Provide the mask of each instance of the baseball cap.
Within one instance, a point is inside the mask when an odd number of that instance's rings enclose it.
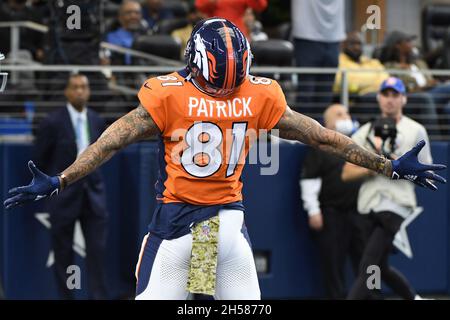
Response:
[[[406,93],[406,89],[404,84],[402,80],[398,78],[394,77],[390,77],[385,80],[382,83],[379,91],[381,92],[387,89],[392,89],[396,91],[401,94],[405,94]]]

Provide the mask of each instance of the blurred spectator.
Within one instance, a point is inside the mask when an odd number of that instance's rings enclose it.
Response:
[[[45,64],[76,65],[100,65],[100,42],[102,37],[100,25],[101,7],[101,1],[81,0],[51,0],[47,1],[49,28],[46,38]],[[63,93],[66,84],[60,79],[67,79],[69,72],[59,72],[47,71],[38,74],[41,80],[38,85],[46,94],[43,99],[47,102],[50,101],[59,101],[64,98]],[[104,74],[100,72],[86,72],[85,74],[89,79],[90,87],[92,91],[91,102],[98,101],[104,102],[99,107],[98,111],[103,108],[105,97],[111,97],[105,93],[108,89],[108,85]],[[82,27],[80,29],[67,27],[68,8],[73,5],[77,5],[80,9],[80,23]],[[104,93],[100,95],[97,93]]]
[[[47,2],[50,17],[49,20],[49,30],[47,36],[47,41],[46,64],[66,64],[95,65],[99,64],[99,46],[101,38],[100,27],[100,2],[87,0],[66,0],[62,1],[56,0],[52,0]],[[77,5],[80,9],[80,23],[82,27],[80,29],[74,28],[68,28],[67,21],[68,16],[67,12],[68,8],[73,5]]]
[[[249,8],[247,8],[244,15],[244,20],[245,26],[246,26],[249,33],[248,37],[250,42],[257,41],[261,41],[268,40],[268,37],[266,33],[262,31],[263,27],[260,21],[256,20],[256,18],[254,14],[253,9]]]
[[[399,74],[397,75],[404,83],[410,93],[417,93],[416,96],[423,92],[429,93],[435,105],[427,108],[434,107],[437,112],[446,112],[450,113],[450,83],[440,83],[429,74],[423,71],[429,70],[426,62],[419,58],[415,51],[417,50],[414,45],[415,35],[409,35],[400,31],[393,31],[388,35],[386,39],[380,55],[380,59],[387,69],[397,69],[410,71],[406,74]]]
[[[171,36],[181,42],[181,57],[184,61],[184,53],[187,43],[187,42],[191,35],[194,26],[201,20],[205,18],[204,14],[197,9],[194,4],[189,7],[188,16],[187,14],[188,24],[183,28],[177,29],[172,32]]]
[[[147,23],[150,29],[154,29],[158,22],[166,19],[170,19],[175,18],[173,14],[169,9],[162,7],[162,0],[147,0],[142,9],[142,15],[144,19]]]
[[[244,22],[244,16],[247,8],[251,8],[258,12],[265,10],[268,4],[268,0],[196,0],[195,4],[199,10],[203,12],[207,17],[222,17],[229,20],[233,23],[249,38],[250,32]]]
[[[400,31],[392,31],[386,38],[380,54],[380,60],[382,61],[386,68],[408,70],[411,72],[407,74],[399,74],[398,77],[401,78],[407,88],[408,92],[422,91],[427,88],[434,86],[436,82],[430,74],[420,72],[428,70],[426,62],[418,58],[414,42],[417,36],[404,33]]]
[[[118,15],[120,27],[114,31],[109,32],[106,36],[106,41],[109,43],[131,49],[134,39],[138,36],[145,33],[147,30],[147,25],[142,19],[142,11],[140,3],[134,0],[126,0],[121,4]],[[130,54],[125,54],[123,60],[112,57],[112,64],[119,64],[132,65],[132,58]],[[120,64],[117,60],[122,60]]]
[[[415,290],[403,275],[389,264],[389,257],[393,249],[393,240],[401,225],[414,211],[417,206],[417,202],[413,183],[406,180],[394,180],[382,175],[378,175],[367,169],[346,162],[342,174],[343,181],[351,181],[357,179],[365,179],[358,194],[358,212],[368,216],[372,225],[370,234],[363,253],[358,275],[349,294],[347,299],[368,299],[370,291],[367,285],[368,277],[372,274],[367,272],[369,266],[379,266],[381,274],[381,278],[392,290],[403,298],[409,300],[415,299],[416,294]],[[418,155],[419,161],[426,164],[432,162],[429,140],[426,129],[421,125],[403,114],[403,108],[407,103],[406,90],[402,81],[398,78],[390,77],[382,83],[379,90],[378,99],[380,114],[376,120],[361,127],[352,137],[355,143],[372,152],[381,154],[390,159],[396,159],[415,146],[420,141],[424,139],[427,143]]]
[[[80,221],[86,245],[86,258],[88,293],[88,299],[107,299],[106,278],[104,268],[107,234],[107,215],[104,183],[99,171],[96,171],[77,182],[58,197],[49,198],[46,204],[50,214],[52,247],[54,252],[55,262],[54,269],[57,287],[61,298],[66,299],[73,299],[74,291],[67,287],[68,276],[67,267],[74,264],[73,237],[76,220]],[[34,146],[34,157],[36,165],[53,175],[59,173],[68,166],[88,147],[90,143],[97,140],[105,128],[105,122],[93,111],[87,107],[90,95],[89,83],[87,77],[79,74],[69,76],[64,93],[67,100],[66,105],[53,112],[44,120],[40,123]]]
[[[291,0],[292,33],[294,40],[296,65],[299,67],[320,67],[337,68],[338,64],[339,48],[339,43],[345,39],[345,0]],[[299,85],[298,90],[300,94],[299,101],[303,103],[303,107],[309,108],[303,111],[316,112],[321,111],[331,102],[332,98],[331,94],[335,76],[334,74],[303,74],[299,75]]]
[[[50,12],[48,6],[48,1],[46,0],[32,0],[30,6],[30,8],[40,16],[41,20],[44,25],[48,25]]]
[[[345,271],[346,259],[350,256],[355,275],[357,273],[360,260],[364,249],[367,219],[357,213],[356,204],[360,182],[343,182],[340,177],[345,161],[339,158],[316,149],[311,149],[306,156],[303,166],[301,182],[301,190],[304,207],[309,217],[309,225],[313,232],[313,236],[318,246],[325,288],[325,294],[328,299],[344,299],[346,295]],[[324,123],[326,128],[337,131],[350,136],[355,129],[347,108],[342,105],[335,104],[327,108],[324,114]]]
[[[34,10],[26,5],[27,1],[25,0],[9,0],[0,2],[0,22],[19,21],[31,21],[39,23],[42,23],[42,17],[39,13],[39,11]],[[20,49],[27,50],[32,54],[34,59],[38,61],[42,61],[44,57],[43,45],[44,37],[43,33],[26,28],[20,28]],[[11,50],[10,45],[10,28],[0,28],[0,34],[1,44],[0,51],[6,54]]]
[[[339,56],[339,69],[355,69],[362,70],[366,69],[371,70],[379,70],[379,72],[375,71],[361,72],[347,72],[348,90],[350,94],[354,94],[363,95],[370,92],[377,92],[379,87],[384,80],[389,77],[388,73],[384,71],[384,67],[379,60],[370,58],[362,55],[362,46],[363,44],[360,33],[355,31],[348,33],[346,40],[342,44],[342,51]],[[342,76],[340,72],[337,72],[333,90],[337,93],[340,92],[342,84]]]

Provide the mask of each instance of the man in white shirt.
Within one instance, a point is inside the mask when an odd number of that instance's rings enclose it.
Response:
[[[404,219],[412,214],[417,205],[416,197],[413,183],[406,180],[389,180],[379,176],[375,176],[366,169],[346,163],[342,173],[342,177],[344,181],[364,179],[358,195],[358,211],[362,214],[368,214],[373,222],[373,229],[364,250],[360,266],[359,274],[349,294],[348,299],[367,299],[370,293],[366,283],[368,267],[372,265],[380,266],[382,280],[404,299],[413,300],[417,294],[402,274],[387,263],[393,246],[392,242]],[[401,80],[391,76],[382,83],[377,98],[381,112],[380,120],[363,125],[352,137],[357,144],[369,150],[382,154],[394,160],[422,140],[427,143],[418,156],[419,160],[424,163],[432,163],[432,159],[426,129],[417,122],[404,115],[402,111],[407,102],[405,86]]]

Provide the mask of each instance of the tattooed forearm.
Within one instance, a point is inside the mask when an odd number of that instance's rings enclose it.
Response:
[[[67,186],[92,172],[102,164],[111,158],[116,152],[130,144],[158,133],[158,129],[147,111],[141,105],[135,109],[119,119],[106,129],[97,141],[88,147],[76,160],[72,165],[62,172],[65,177],[63,186]]]
[[[362,148],[356,144],[352,140],[352,143],[348,144],[344,149],[343,158],[352,163],[375,171],[386,176],[391,177],[392,175],[392,163],[383,156],[378,155],[370,152]],[[338,155],[342,157],[339,153]]]
[[[352,163],[375,171],[379,173],[390,177],[392,173],[392,163],[384,157],[370,152],[355,144],[352,139],[335,131],[324,128],[318,122],[311,118],[295,112],[288,108],[276,127],[280,132],[280,137],[286,139],[293,140],[297,140],[322,150],[340,157]]]

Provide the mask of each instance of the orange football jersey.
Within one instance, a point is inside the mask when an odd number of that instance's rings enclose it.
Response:
[[[148,79],[141,88],[138,95],[141,104],[149,113],[160,130],[162,142],[160,151],[160,178],[157,184],[158,199],[165,203],[174,202],[182,202],[197,205],[207,205],[224,204],[242,200],[242,183],[240,179],[245,159],[252,142],[257,138],[260,129],[270,130],[276,125],[286,109],[287,104],[283,93],[278,83],[274,80],[250,75],[234,93],[226,97],[216,98],[203,93],[177,71],[170,74]]]

